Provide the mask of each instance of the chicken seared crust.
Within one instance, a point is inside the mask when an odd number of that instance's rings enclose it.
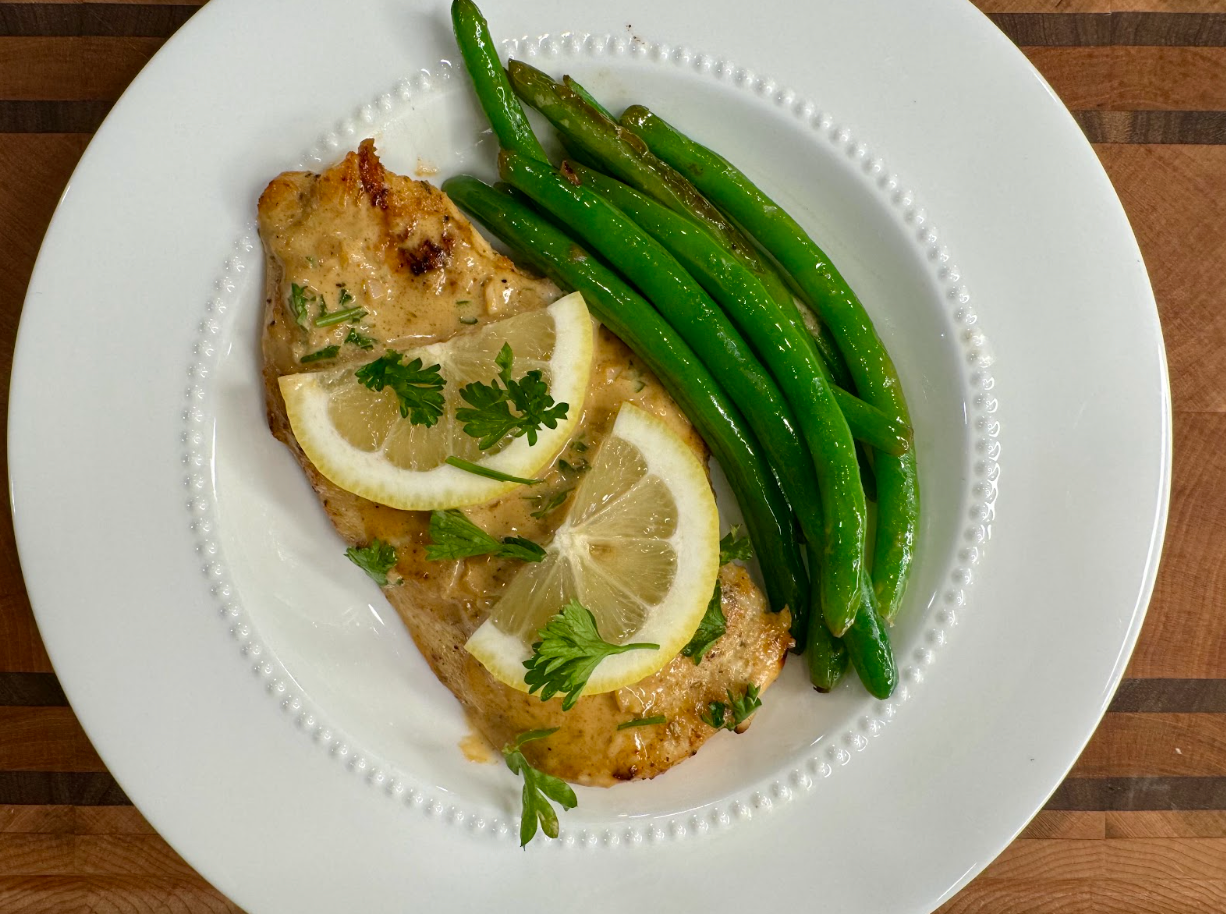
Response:
[[[596,786],[656,775],[694,754],[715,731],[700,719],[710,704],[753,684],[764,690],[777,677],[791,643],[788,614],[769,614],[763,596],[742,568],[725,565],[720,574],[727,631],[699,664],[679,656],[658,673],[612,693],[584,696],[566,713],[558,697],[546,702],[498,683],[463,647],[519,568],[519,562],[490,558],[427,562],[429,513],[394,510],[343,491],[319,474],[301,451],[289,426],[277,378],[303,371],[302,357],[330,346],[342,347],[342,357],[374,358],[394,339],[400,346],[437,342],[485,323],[546,306],[561,294],[550,282],[524,274],[487,244],[442,192],[428,184],[385,171],[370,141],[321,174],[290,172],[273,179],[259,200],[258,223],[267,258],[263,338],[264,378],[269,426],[297,458],[341,538],[350,546],[366,545],[376,538],[395,546],[398,562],[384,591],[435,674],[461,702],[477,732],[498,748],[526,730],[561,727],[552,738],[527,744],[522,750],[535,767],[568,780]],[[575,438],[592,454],[609,431],[621,402],[630,401],[665,420],[705,462],[706,447],[671,398],[617,338],[602,328],[598,333],[590,390]],[[524,490],[465,512],[474,522],[497,537],[515,535],[546,542],[566,512],[560,509],[533,518],[541,498]],[[365,310],[360,329],[374,344],[366,354],[344,343],[352,324],[302,328],[289,305],[294,285],[322,298],[322,306],[335,310],[343,300]],[[563,491],[586,460],[575,450],[566,450],[543,477],[545,493]],[[619,722],[661,715],[668,723],[617,731]]]

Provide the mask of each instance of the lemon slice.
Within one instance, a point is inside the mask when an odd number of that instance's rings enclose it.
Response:
[[[593,324],[581,294],[573,293],[540,310],[520,314],[439,343],[404,351],[404,363],[420,357],[424,366],[440,364],[445,408],[435,426],[414,425],[400,415],[397,398],[390,388],[377,392],[367,389],[354,376],[355,366],[283,376],[279,380],[291,429],[309,460],[325,477],[343,489],[378,503],[406,510],[444,509],[486,503],[514,489],[518,483],[486,478],[444,463],[452,456],[509,476],[532,478],[548,465],[569,439],[581,415],[592,366]],[[541,427],[536,445],[530,445],[526,436],[509,439],[484,452],[454,417],[461,387],[472,382],[490,383],[498,374],[495,358],[505,342],[514,351],[513,378],[539,369],[555,401],[570,405],[565,418],[553,429]]]
[[[465,646],[499,681],[525,692],[524,665],[539,630],[573,598],[592,611],[602,638],[613,643],[644,642],[660,644],[660,650],[633,650],[604,659],[589,678],[584,694],[607,692],[639,680],[661,669],[689,642],[704,615],[718,574],[719,522],[714,496],[704,469],[694,452],[661,420],[628,403],[622,405],[612,429],[576,491],[570,512],[550,543],[543,561],[522,567],[484,623],[474,633]]]

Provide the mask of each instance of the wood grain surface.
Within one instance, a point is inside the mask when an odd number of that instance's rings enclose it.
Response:
[[[978,0],[977,4],[1025,53],[1069,107],[1096,149],[1133,223],[1157,296],[1169,357],[1175,416],[1174,484],[1167,540],[1153,603],[1125,681],[1103,722],[1057,793],[1006,852],[940,910],[945,914],[1138,914],[1142,912],[1226,912],[1226,446],[1226,78],[1226,0]],[[0,507],[0,913],[57,912],[229,912],[239,910],[192,872],[135,810],[100,762],[67,705],[39,639],[18,566],[5,486]],[[123,89],[155,51],[200,5],[198,1],[0,0],[0,329],[0,365],[10,369],[17,322],[36,252],[58,198],[92,133]],[[7,410],[8,384],[0,388],[0,406]]]

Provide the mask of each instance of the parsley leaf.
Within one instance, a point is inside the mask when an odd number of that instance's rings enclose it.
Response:
[[[343,308],[347,305],[355,300],[354,296],[349,291],[347,288],[342,288],[338,298],[338,308]]]
[[[549,801],[551,799],[560,804],[565,811],[577,806],[577,798],[572,788],[561,779],[541,772],[530,765],[520,750],[525,743],[546,738],[556,732],[558,728],[528,731],[520,735],[502,750],[508,768],[515,774],[522,774],[524,780],[520,829],[521,847],[525,847],[535,836],[539,827],[548,838],[558,838],[559,826],[557,815]]]
[[[523,478],[515,476],[452,456],[445,458],[445,463],[475,475],[499,481],[512,482],[525,485],[539,485],[543,480]]]
[[[315,294],[307,287],[301,286],[296,283],[291,283],[290,307],[296,321],[302,329],[307,329],[308,303],[316,300]]]
[[[363,350],[369,350],[373,348],[374,342],[373,338],[364,335],[360,333],[354,328],[349,328],[348,332],[343,342],[346,344],[352,344]]]
[[[304,356],[300,360],[301,365],[317,361],[335,359],[339,352],[339,346],[333,345],[319,350]]]
[[[723,565],[734,560],[749,561],[753,556],[753,548],[749,537],[740,535],[741,526],[733,526],[728,533],[721,539],[720,544],[719,565]]]
[[[668,719],[663,715],[656,715],[658,716],[630,720],[618,724],[616,729],[619,731],[626,729],[645,726],[651,726],[665,724]]]
[[[562,705],[564,712],[572,708],[595,668],[607,657],[637,649],[659,650],[659,644],[639,643],[620,645],[608,643],[600,636],[593,613],[573,599],[537,633],[541,640],[533,644],[533,655],[523,663],[527,671],[525,678],[530,694],[541,691],[541,700],[547,700],[560,691],[566,694]]]
[[[387,385],[398,397],[401,416],[409,418],[412,424],[430,427],[436,424],[443,411],[444,403],[441,391],[446,382],[440,376],[441,366],[436,364],[427,368],[422,368],[422,358],[417,358],[407,364],[401,364],[402,354],[393,350],[388,350],[378,359],[358,369],[355,373],[357,380],[370,389],[381,392]]]
[[[726,690],[730,705],[719,701],[710,701],[707,712],[701,714],[701,719],[714,729],[727,729],[733,731],[753,714],[761,705],[758,685],[748,684],[743,695],[738,699],[730,689]],[[731,717],[727,716],[731,711]]]
[[[725,728],[725,718],[727,711],[727,707],[723,702],[717,701],[713,701],[709,703],[707,711],[700,715],[701,719],[711,727],[716,730]]]
[[[693,658],[695,665],[700,664],[705,654],[714,644],[721,637],[726,633],[727,627],[726,619],[722,611],[722,589],[717,579],[713,595],[694,635],[681,651],[682,655]]]
[[[432,511],[429,527],[430,537],[434,543],[426,548],[426,558],[431,561],[463,558],[482,555],[493,555],[498,558],[515,559],[531,562],[539,562],[545,557],[545,550],[535,543],[522,537],[507,537],[500,541],[483,530],[467,518],[460,509]]]
[[[352,562],[368,574],[373,581],[381,586],[388,586],[387,573],[395,566],[397,559],[395,550],[391,545],[376,538],[365,547],[350,547],[345,554]]]
[[[518,437],[526,435],[530,446],[536,444],[540,427],[556,428],[558,421],[566,417],[569,407],[567,403],[555,403],[539,369],[528,371],[519,381],[512,379],[513,354],[509,344],[504,344],[495,360],[500,371],[490,385],[475,381],[461,389],[460,396],[469,406],[456,410],[456,419],[463,423],[466,434],[479,439],[479,449],[490,449],[508,435]],[[511,412],[512,405],[519,415]]]

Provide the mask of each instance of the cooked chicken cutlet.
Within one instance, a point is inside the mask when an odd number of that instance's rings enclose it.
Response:
[[[473,330],[473,326],[546,306],[561,294],[550,282],[524,274],[487,244],[441,191],[428,184],[385,171],[370,140],[325,173],[288,172],[271,181],[259,200],[258,221],[267,259],[263,348],[265,391],[270,429],[298,459],[343,541],[355,547],[380,539],[396,548],[397,564],[390,577],[404,582],[383,589],[431,667],[464,707],[474,727],[496,748],[527,730],[561,727],[552,739],[526,744],[523,751],[534,766],[571,781],[595,785],[655,776],[695,753],[715,731],[700,719],[710,704],[752,683],[763,689],[776,679],[791,643],[788,614],[769,614],[763,596],[741,567],[726,565],[720,574],[727,631],[699,664],[679,655],[657,674],[615,692],[581,697],[571,711],[562,712],[560,697],[546,702],[497,682],[463,647],[520,567],[518,562],[485,557],[453,561],[426,561],[429,514],[383,507],[334,486],[311,465],[292,435],[277,378],[305,370],[301,358],[329,346],[343,346],[351,324],[301,329],[291,307],[293,292],[321,297],[312,307],[348,305],[365,309],[360,331],[375,341],[368,354],[347,347],[364,361],[376,357],[390,341],[423,345]],[[591,384],[575,438],[594,450],[608,433],[621,403],[628,400],[665,420],[706,462],[706,447],[672,399],[617,338],[602,328],[597,335]],[[548,542],[564,511],[533,517],[534,500],[517,491],[495,502],[465,511],[474,522],[497,537],[513,535]],[[577,454],[564,452],[571,462],[555,461],[539,490],[556,493],[571,484]],[[668,719],[665,725],[616,730],[623,721],[659,714]]]

